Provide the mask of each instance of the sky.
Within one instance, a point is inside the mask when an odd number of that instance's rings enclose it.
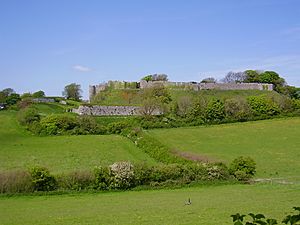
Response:
[[[10,87],[20,93],[44,90],[48,96],[60,96],[65,86],[71,83],[81,84],[84,99],[88,99],[88,85],[101,83],[110,80],[137,81],[146,74],[166,73],[171,81],[199,81],[210,76],[220,79],[230,71],[243,71],[247,69],[273,70],[279,73],[291,85],[300,86],[300,0],[294,0],[186,0],[42,0],[0,0],[0,90]]]

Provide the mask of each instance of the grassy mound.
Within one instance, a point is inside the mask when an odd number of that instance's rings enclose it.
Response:
[[[175,128],[173,129],[160,129],[149,131],[152,135],[178,153],[178,151],[208,159],[213,160],[225,161],[227,163],[239,156],[249,156],[253,158],[257,164],[258,177],[282,177],[287,179],[291,178],[300,180],[300,166],[299,162],[300,154],[299,152],[300,140],[299,136],[300,132],[300,118],[289,118],[285,119],[279,119],[242,123],[229,124],[204,127]]]
[[[134,162],[138,162],[145,161],[151,163],[155,163],[155,161],[142,152],[128,140],[123,137],[115,135],[110,135],[100,136],[96,135],[92,136],[68,136],[40,137],[34,136],[24,130],[16,121],[16,113],[11,111],[2,111],[0,114],[0,141],[1,145],[0,152],[0,170],[8,170],[22,168],[36,164],[48,167],[52,172],[63,172],[78,169],[90,169],[97,165],[108,165],[117,161],[128,160]]]

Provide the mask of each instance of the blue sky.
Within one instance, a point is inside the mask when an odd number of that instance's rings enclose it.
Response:
[[[300,86],[300,0],[209,0],[205,1],[181,0],[138,0],[109,0],[105,1],[97,0],[25,0],[0,0],[0,89],[11,87],[20,93],[44,90],[47,95],[60,95],[65,85],[75,82],[82,85],[84,98],[88,97],[88,85],[110,80],[138,80],[143,76],[150,73],[167,73],[171,81],[199,81],[204,78],[210,76],[220,79],[230,71],[242,71],[248,69],[275,70],[292,85]]]

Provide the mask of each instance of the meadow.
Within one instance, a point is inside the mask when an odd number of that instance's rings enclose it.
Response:
[[[145,131],[154,137],[172,150],[200,156],[213,161],[222,161],[227,164],[233,159],[240,155],[253,157],[257,163],[257,174],[255,178],[270,178],[274,180],[250,184],[196,184],[178,189],[136,189],[129,191],[95,192],[69,192],[58,194],[38,194],[0,195],[0,224],[57,224],[154,224],[199,224],[212,225],[221,224],[228,225],[232,224],[230,215],[237,213],[262,213],[269,217],[281,219],[295,206],[299,206],[300,198],[300,178],[299,150],[300,118],[288,118],[220,125],[151,130]],[[18,124],[16,118],[16,111],[1,111],[0,116],[0,170],[22,169],[36,164],[45,166],[55,173],[91,169],[97,165],[107,165],[116,161],[125,160],[155,164],[155,160],[144,153],[126,138],[116,135],[56,136],[39,137],[31,134]],[[60,113],[61,109],[54,106],[49,107],[41,105],[38,110],[45,113]],[[192,205],[184,205],[189,197],[192,201]],[[121,117],[110,120],[122,120]]]
[[[156,162],[141,151],[131,142],[125,138],[117,135],[69,136],[49,136],[41,137],[35,136],[25,130],[16,122],[16,113],[12,111],[2,111],[0,114],[0,170],[25,169],[34,165],[39,165],[47,167],[51,171],[55,173],[77,170],[90,170],[99,165],[108,165],[118,161],[147,162],[152,164]]]
[[[222,161],[227,164],[239,156],[249,156],[253,158],[257,164],[257,177],[262,178],[280,178],[290,180],[300,180],[300,166],[299,162],[300,154],[299,148],[300,144],[300,118],[285,118],[283,119],[278,119],[240,123],[207,126],[165,129],[155,129],[148,132],[172,150],[197,155],[212,161]]]
[[[292,207],[299,204],[300,198],[300,187],[293,185],[258,185],[240,185],[202,186],[170,190],[158,190],[115,192],[97,193],[93,194],[87,193],[63,195],[0,197],[0,212],[1,224],[5,225],[30,224],[50,225],[51,224],[61,225],[76,224],[88,224],[92,225],[101,224],[120,224],[124,225],[129,224],[159,224],[170,225],[179,224],[228,225],[232,224],[230,216],[238,212],[243,213],[263,213],[267,216],[279,219],[282,219],[286,213],[290,212]],[[191,198],[192,205],[185,205],[187,198]]]

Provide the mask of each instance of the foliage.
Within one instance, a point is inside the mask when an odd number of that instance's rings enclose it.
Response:
[[[247,70],[246,72],[245,70],[246,77],[244,81],[244,82],[257,83],[266,83],[273,84],[274,86],[274,90],[280,93],[281,93],[282,89],[285,85],[286,84],[285,80],[281,77],[280,78],[279,74],[273,71],[264,71],[260,72],[252,70]]]
[[[255,161],[251,158],[249,157],[245,157],[241,156],[233,160],[229,167],[229,172],[233,175],[239,180],[242,181],[246,181],[250,178],[254,176],[256,172],[256,165]]]
[[[214,121],[218,122],[222,121],[225,117],[225,111],[224,104],[221,100],[217,99],[212,99],[208,104],[205,113],[205,118],[208,122],[212,122]]]
[[[94,186],[95,179],[94,174],[89,171],[73,171],[67,174],[63,174],[57,177],[57,186],[62,189],[65,190],[73,190],[77,191],[86,190],[93,188]]]
[[[246,121],[251,116],[251,112],[246,100],[241,98],[231,98],[233,99],[229,99],[225,100],[224,106],[225,110],[226,117],[229,118],[239,121]]]
[[[56,189],[57,183],[54,177],[50,174],[49,170],[43,167],[36,167],[38,166],[34,167],[29,170],[31,177],[32,184],[35,191],[51,191],[55,189]]]
[[[40,91],[34,92],[32,95],[33,98],[40,98],[45,97],[45,92],[41,90]]]
[[[105,134],[107,133],[107,129],[105,126],[98,124],[95,118],[96,117],[88,116],[81,116],[77,117],[77,123],[75,131],[72,133],[79,134]]]
[[[68,99],[72,99],[78,101],[82,97],[81,95],[81,91],[82,93],[81,87],[80,85],[75,83],[71,83],[71,84],[65,86],[63,93],[63,97],[64,96]]]
[[[4,171],[0,172],[0,193],[17,193],[32,192],[33,190],[30,174],[26,171],[22,171],[18,170],[19,171]]]
[[[26,98],[24,99],[23,99],[17,103],[17,104],[18,109],[23,109],[29,107],[31,104],[32,106],[32,100],[30,98]]]
[[[199,83],[217,83],[217,80],[216,79],[212,77],[207,77],[209,78],[205,78]]]
[[[260,96],[249,96],[247,99],[247,101],[251,109],[251,110],[255,116],[259,116],[263,115],[270,116],[278,115],[280,112],[279,106],[271,99],[266,98],[265,94]]]
[[[251,213],[248,214],[251,219],[247,221],[245,220],[246,216],[247,215],[242,215],[238,213],[237,214],[231,215],[234,225],[257,225],[255,224],[264,225],[273,225],[278,224],[277,220],[276,219],[266,218],[265,215],[261,214],[257,214]],[[282,221],[282,223],[286,224],[295,225],[299,224],[300,220],[300,207],[293,207],[293,208],[296,212],[296,214],[291,214],[286,216]]]
[[[25,93],[24,92],[21,96],[20,95],[21,99],[31,98],[32,96],[33,95],[29,92]]]
[[[21,100],[21,98],[19,94],[13,93],[11,94],[10,95],[6,97],[6,103],[9,105],[13,105],[17,103],[17,102]]]
[[[144,92],[141,92],[141,97],[143,100],[141,110],[142,114],[148,116],[152,115],[152,114],[155,110],[159,110],[161,112],[165,112],[165,106],[169,103],[171,102],[171,96],[169,90],[162,85],[157,84],[152,87],[147,88],[142,91]]]
[[[134,166],[129,162],[116,162],[109,167],[111,175],[111,184],[112,188],[123,189],[127,189],[133,186],[134,184]]]
[[[40,116],[38,112],[35,108],[30,107],[22,109],[18,113],[17,118],[21,125],[23,125],[27,126],[31,124],[32,123],[41,121],[40,120]]]
[[[192,108],[193,103],[191,97],[187,96],[184,96],[180,97],[177,101],[177,108],[176,112],[178,115],[183,117],[187,116],[190,112]]]
[[[142,78],[142,80],[149,81],[168,81],[168,76],[165,74],[150,74],[152,75],[148,75]]]
[[[224,83],[240,83],[245,81],[246,77],[246,73],[244,72],[231,72],[233,71],[229,72],[228,73],[222,80]]]
[[[100,190],[106,190],[110,188],[111,182],[111,176],[109,168],[107,167],[97,166],[99,167],[95,167],[94,171],[95,183],[94,188]]]
[[[51,114],[53,115],[49,115],[41,119],[40,123],[42,131],[43,134],[50,135],[57,135],[62,134],[69,133],[77,126],[77,122],[75,117],[71,115],[65,114]]]

